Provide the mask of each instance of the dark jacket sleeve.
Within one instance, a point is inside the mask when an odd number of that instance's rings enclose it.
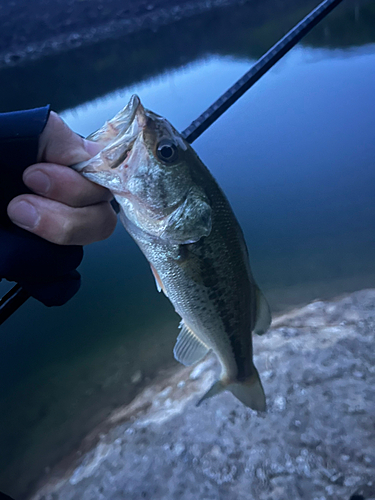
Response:
[[[49,106],[30,110],[7,113],[0,114],[0,173],[1,177],[0,184],[0,219],[1,223],[7,222],[6,209],[9,202],[16,196],[23,193],[30,192],[23,183],[22,178],[23,171],[29,166],[36,162],[37,158],[39,138],[47,122],[50,110]]]
[[[39,138],[47,122],[49,114],[49,106],[36,109],[0,114],[0,278],[18,282],[33,296],[47,305],[62,305],[78,291],[80,284],[80,276],[75,270],[82,260],[83,251],[81,246],[60,246],[46,241],[12,224],[7,216],[6,209],[8,204],[15,196],[30,192],[24,184],[22,178],[23,171],[29,166],[37,161],[38,146]]]
[[[12,498],[5,494],[1,492],[0,493],[0,500],[13,500]]]

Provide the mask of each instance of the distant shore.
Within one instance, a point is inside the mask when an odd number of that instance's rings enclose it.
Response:
[[[0,67],[13,66],[48,55],[95,43],[99,41],[145,30],[156,31],[165,26],[185,18],[193,17],[218,8],[243,5],[262,6],[265,0],[32,0],[18,0],[14,2],[3,2],[0,6]],[[316,5],[310,0],[280,0],[275,11],[291,5],[297,9],[305,6],[310,9]],[[358,9],[358,0],[348,0],[347,4]],[[370,37],[371,29],[364,29],[363,38]],[[360,4],[371,4],[371,0],[361,0]]]
[[[134,1],[126,0],[84,0],[80,1],[72,0],[55,0],[54,2],[46,0],[36,0],[32,2],[25,0],[18,0],[16,10],[12,13],[12,6],[6,5],[0,9],[0,21],[2,25],[2,32],[0,36],[0,67],[15,66],[41,57],[95,43],[102,40],[139,32],[145,30],[155,31],[167,25],[182,19],[195,16],[213,9],[232,5],[248,3],[248,0],[154,0],[147,2],[143,0]]]

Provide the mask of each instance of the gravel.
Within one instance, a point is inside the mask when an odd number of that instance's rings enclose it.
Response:
[[[331,302],[319,301],[275,319],[270,331],[261,338],[255,338],[255,360],[267,394],[268,412],[262,415],[244,407],[230,393],[224,393],[206,402],[197,408],[195,404],[217,376],[218,367],[215,357],[211,355],[192,369],[180,369],[161,382],[145,389],[129,406],[115,411],[103,425],[93,448],[80,456],[80,450],[69,467],[54,469],[47,480],[31,498],[35,500],[137,500],[141,499],[222,500],[282,500],[286,499],[323,500],[375,499],[375,361],[374,341],[375,321],[375,290],[364,290]]]
[[[0,68],[20,65],[32,60],[95,43],[99,41],[148,30],[155,31],[164,26],[185,18],[196,16],[213,9],[233,5],[240,5],[250,0],[106,0],[14,0],[0,4],[0,22],[2,28],[0,34]]]

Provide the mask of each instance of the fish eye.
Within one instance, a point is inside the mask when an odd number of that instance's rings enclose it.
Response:
[[[177,147],[172,141],[168,140],[163,140],[161,141],[160,141],[157,147],[157,155],[159,159],[166,163],[170,163],[175,161],[178,157],[178,151]]]

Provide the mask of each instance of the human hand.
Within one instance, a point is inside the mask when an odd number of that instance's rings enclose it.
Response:
[[[89,181],[67,166],[90,159],[101,149],[100,144],[85,140],[73,132],[56,113],[51,112],[47,124],[40,137],[39,146],[38,163],[30,166],[23,172],[23,182],[36,194],[24,194],[16,197],[9,204],[7,210],[8,215],[12,222],[22,228],[51,242],[61,245],[84,245],[109,237],[114,230],[117,220],[116,215],[110,204],[112,196],[108,190]]]

